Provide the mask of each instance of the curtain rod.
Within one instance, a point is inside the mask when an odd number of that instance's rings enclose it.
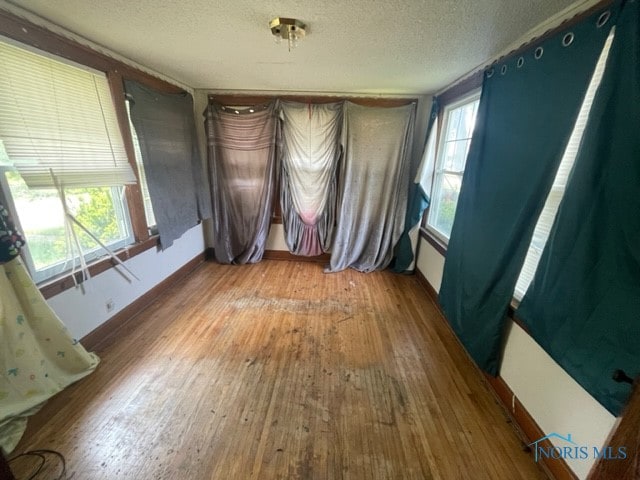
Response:
[[[262,103],[275,99],[287,101],[296,101],[302,103],[328,103],[342,101],[346,100],[358,104],[366,106],[375,106],[390,107],[401,106],[418,103],[419,98],[415,97],[390,97],[364,96],[360,97],[312,95],[291,95],[283,94],[279,95],[239,94],[225,94],[209,93],[207,96],[209,102],[214,101],[221,104],[240,106],[249,106]]]
[[[534,43],[542,40],[556,33],[562,29],[572,25],[580,21],[587,16],[600,9],[612,4],[617,0],[585,0],[569,7],[548,19],[542,23],[530,30],[518,40],[488,60],[480,64],[468,72],[434,94],[434,96],[441,96],[461,84],[474,82],[474,77],[481,77],[486,68],[504,58],[519,54],[528,48]]]

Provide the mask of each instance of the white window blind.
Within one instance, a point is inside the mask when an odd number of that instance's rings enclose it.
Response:
[[[64,187],[114,186],[135,183],[136,179],[127,159],[107,79],[103,73],[77,67],[5,42],[0,40],[0,137],[10,159],[30,188],[42,188],[53,187],[50,169]]]
[[[596,66],[561,162],[552,187],[536,225],[530,246],[522,269],[515,288],[514,296],[518,301],[523,298],[535,274],[544,248],[550,233],[553,224],[578,152],[594,99],[605,69],[607,59],[614,33],[613,29],[604,46]]]

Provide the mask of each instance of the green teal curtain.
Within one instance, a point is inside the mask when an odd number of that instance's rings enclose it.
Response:
[[[536,222],[551,186],[591,77],[615,15],[601,27],[596,26],[602,12],[597,12],[578,24],[564,30],[533,46],[521,55],[509,57],[486,71],[473,139],[470,148],[445,263],[440,298],[443,309],[454,330],[472,357],[482,369],[493,375],[497,375],[506,315]]]
[[[631,385],[612,381],[612,372],[621,368],[632,377],[640,374],[640,134],[640,1],[626,3],[621,11],[602,82],[597,92],[579,152],[553,227],[534,279],[517,312],[519,317],[529,326],[532,336],[564,369],[613,414],[620,413],[631,391]]]
[[[405,227],[396,247],[395,252],[396,256],[393,265],[393,271],[397,273],[402,273],[407,272],[415,257],[415,247],[412,242],[410,236],[411,230],[421,221],[424,210],[429,206],[430,198],[416,178],[416,182],[410,185],[409,202],[405,218]],[[427,149],[428,140],[439,112],[438,101],[437,97],[434,97],[426,133],[423,151]]]

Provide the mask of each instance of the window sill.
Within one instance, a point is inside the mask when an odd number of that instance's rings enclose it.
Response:
[[[69,289],[76,287],[71,273],[67,272],[44,282],[38,285],[40,291],[44,298],[48,299]],[[125,261],[134,257],[158,245],[159,237],[155,235],[143,241],[125,247],[114,252],[120,260]],[[91,276],[95,276],[115,266],[114,261],[108,256],[96,260],[89,264],[89,271]],[[81,272],[77,272],[74,274],[79,285],[82,281]]]
[[[431,245],[442,255],[446,257],[447,246],[424,227],[420,227],[420,236],[426,240]],[[508,309],[508,318],[510,319],[528,334],[530,335],[530,331],[528,326],[516,315],[516,311],[520,303],[517,299],[513,298]]]
[[[420,236],[424,239],[438,251],[441,255],[445,256],[447,251],[447,245],[443,241],[436,237],[428,230],[422,226],[420,228]]]
[[[521,303],[517,299],[513,298],[509,306],[508,313],[508,318],[509,318],[529,335],[531,336],[530,328],[517,316],[516,311],[520,304]]]

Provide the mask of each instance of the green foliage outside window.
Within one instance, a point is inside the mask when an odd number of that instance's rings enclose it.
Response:
[[[65,230],[62,205],[56,191],[52,189],[29,189],[16,171],[8,171],[7,178],[27,242],[35,267],[39,270],[64,261],[69,258],[71,251]],[[70,211],[81,223],[105,244],[111,243],[128,235],[119,222],[114,206],[113,192],[110,187],[102,188],[77,188],[65,190]],[[78,227],[74,227],[84,254],[99,247],[98,244]]]

